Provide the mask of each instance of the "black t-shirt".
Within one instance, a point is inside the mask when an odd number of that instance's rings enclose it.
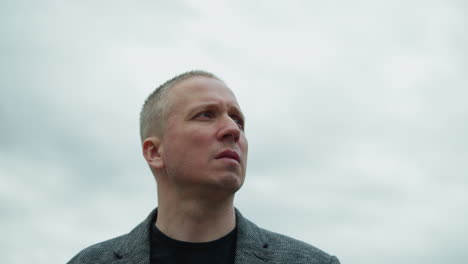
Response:
[[[150,258],[150,264],[182,264],[189,263],[218,264],[223,263],[230,264],[234,264],[236,244],[236,228],[225,236],[214,241],[199,243],[186,242],[175,240],[164,234],[153,224],[151,229]]]

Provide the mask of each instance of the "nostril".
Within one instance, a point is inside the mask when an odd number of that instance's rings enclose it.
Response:
[[[227,133],[222,137],[225,139],[231,138],[234,139],[235,143],[236,142],[239,140],[239,136],[240,135],[231,133]]]

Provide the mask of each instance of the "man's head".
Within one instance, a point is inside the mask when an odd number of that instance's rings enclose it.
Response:
[[[155,91],[146,101],[143,109],[155,107],[150,102],[162,103],[162,107],[157,105],[156,109],[160,109],[159,118],[160,123],[142,124],[143,153],[159,184],[164,184],[166,189],[173,189],[177,191],[191,192],[197,195],[210,195],[207,190],[211,192],[219,191],[227,193],[232,193],[238,190],[243,183],[245,176],[247,159],[248,145],[244,132],[244,117],[233,93],[224,82],[210,73],[202,72],[190,72],[178,76],[170,80],[160,87],[167,87],[160,91]],[[150,120],[157,122],[157,118],[144,115],[142,110],[142,122]],[[152,129],[152,124],[158,128]]]

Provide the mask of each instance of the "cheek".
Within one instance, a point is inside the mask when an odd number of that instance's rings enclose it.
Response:
[[[209,134],[201,129],[191,129],[178,134],[174,136],[170,139],[172,143],[172,147],[178,154],[182,158],[186,159],[199,160],[206,152],[210,147],[210,138]]]
[[[240,140],[240,144],[239,142],[240,147],[245,154],[247,155],[248,149],[248,142],[245,136],[243,136]]]
[[[200,149],[208,148],[210,146],[210,142],[212,142],[213,138],[209,131],[205,131],[204,129],[193,129],[186,135],[186,139],[184,140],[188,145],[196,147]]]

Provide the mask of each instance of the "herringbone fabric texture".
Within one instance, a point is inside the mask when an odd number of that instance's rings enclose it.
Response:
[[[236,221],[238,229],[235,262],[237,264],[263,264],[267,263],[272,264],[340,264],[337,258],[301,241],[260,228],[242,216],[236,208]],[[69,264],[149,264],[150,244],[150,227],[158,213],[156,208],[147,218],[129,233],[91,246],[83,250],[68,262]]]

